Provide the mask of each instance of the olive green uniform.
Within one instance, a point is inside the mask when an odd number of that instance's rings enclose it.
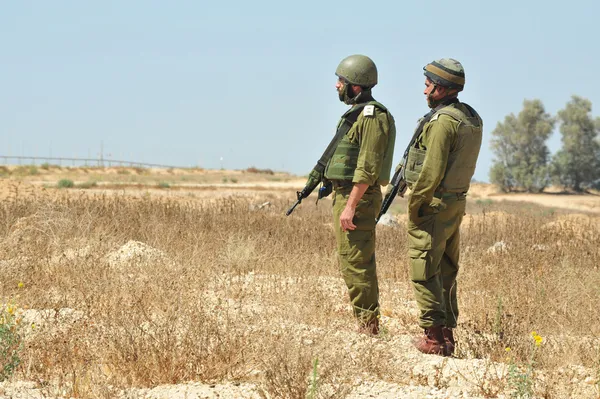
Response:
[[[334,187],[333,206],[333,222],[342,274],[347,285],[355,316],[366,323],[379,315],[379,295],[375,256],[375,234],[376,220],[382,201],[381,186],[389,183],[395,139],[395,123],[393,117],[383,105],[372,101],[366,105],[349,131],[341,140],[325,170],[325,179],[332,181]],[[356,226],[355,230],[342,231],[340,224],[340,216],[346,205],[354,184],[369,184],[369,186],[357,205],[353,221]],[[354,106],[342,118],[353,110]]]
[[[415,144],[410,150],[406,167],[406,180],[412,192],[408,202],[408,235],[411,278],[418,306],[420,310],[420,327],[427,328],[438,326],[455,327],[458,314],[456,294],[456,278],[459,267],[459,228],[465,211],[466,197],[475,168],[482,140],[482,120],[472,108],[463,103],[456,102],[437,111],[425,125]]]

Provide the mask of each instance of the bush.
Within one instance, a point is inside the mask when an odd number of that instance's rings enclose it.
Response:
[[[162,189],[166,189],[170,188],[170,184],[166,182],[159,182],[157,186]]]
[[[265,174],[273,175],[274,174],[273,170],[269,169],[259,169],[255,167],[250,167],[246,169],[246,172],[250,173]]]
[[[39,174],[39,170],[33,165],[28,165],[24,166],[20,166],[15,169],[14,168],[13,174],[20,176],[35,175]]]
[[[493,204],[493,200],[488,198],[484,199],[477,199],[476,202],[478,205],[483,206],[488,206]]]
[[[91,181],[84,182],[77,185],[78,188],[87,189],[94,187],[97,187],[97,182],[94,180],[89,180]]]
[[[74,187],[74,183],[72,180],[68,179],[61,179],[58,183],[58,188],[72,188]]]
[[[8,304],[6,307],[0,310],[0,383],[10,377],[21,362],[19,354],[21,347],[21,340],[17,330],[18,325],[14,313],[14,305]]]

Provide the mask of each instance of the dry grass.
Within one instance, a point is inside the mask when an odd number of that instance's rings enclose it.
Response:
[[[378,229],[378,269],[381,285],[385,332],[379,340],[355,334],[343,281],[339,277],[327,200],[315,207],[309,200],[287,219],[283,214],[290,202],[271,198],[272,206],[251,212],[249,200],[232,198],[215,201],[169,200],[162,198],[74,194],[22,196],[17,192],[0,206],[0,301],[18,304],[25,343],[21,352],[22,362],[15,377],[35,381],[50,395],[111,398],[123,389],[193,381],[248,381],[257,383],[266,398],[301,398],[307,394],[315,358],[318,362],[318,398],[344,397],[365,376],[402,384],[423,382],[432,386],[450,385],[446,363],[431,371],[433,377],[418,371],[404,353],[409,335],[418,331],[408,276],[405,235],[401,228]],[[485,365],[506,363],[506,347],[512,348],[512,363],[527,364],[532,350],[531,330],[545,338],[535,357],[535,390],[540,397],[559,398],[580,388],[571,384],[576,367],[600,371],[600,311],[599,300],[600,229],[597,217],[582,215],[578,218],[536,207],[495,204],[471,205],[463,229],[463,260],[459,283],[460,327],[457,365],[475,359]],[[474,392],[485,397],[510,389],[502,371],[482,374],[475,370],[463,378],[473,380]],[[487,249],[498,241],[505,241],[508,250],[491,254]]]
[[[84,166],[80,167],[43,164],[41,165],[0,166],[0,177],[9,178],[13,180],[47,184],[54,184],[61,179],[68,179],[78,183],[89,181],[94,181],[101,186],[110,185],[114,186],[149,185],[154,185],[164,182],[174,186],[180,186],[187,187],[196,185],[217,184],[229,182],[243,184],[252,184],[266,181],[287,182],[297,180],[297,177],[284,172],[277,172],[270,169],[259,169],[252,167],[242,170],[207,170],[200,168],[151,168],[114,166]]]

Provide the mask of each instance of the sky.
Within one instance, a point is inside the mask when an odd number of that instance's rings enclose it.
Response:
[[[423,66],[433,60],[449,56],[462,62],[466,72],[466,86],[459,98],[477,109],[484,121],[484,139],[474,179],[487,182],[493,154],[489,146],[492,130],[507,114],[520,112],[524,99],[540,98],[551,115],[562,109],[574,94],[592,100],[592,116],[600,115],[600,54],[598,50],[600,2],[578,0],[562,1],[445,2],[439,1],[242,1],[25,1],[0,0],[0,156],[94,157],[188,167],[239,169],[254,167],[307,175],[333,136],[338,119],[347,107],[337,98],[335,69],[341,60],[351,54],[366,54],[374,60],[379,70],[379,83],[373,90],[374,97],[389,108],[395,118],[397,130],[394,164],[398,164],[415,128],[417,119],[428,111],[423,92],[424,85]],[[547,144],[553,153],[561,147],[558,128]]]

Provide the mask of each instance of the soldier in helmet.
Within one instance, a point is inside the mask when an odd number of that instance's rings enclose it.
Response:
[[[379,294],[375,256],[375,236],[376,218],[380,209],[382,200],[381,185],[387,185],[389,181],[396,133],[394,118],[384,105],[374,100],[371,90],[378,82],[377,68],[369,57],[362,55],[351,55],[341,61],[336,71],[338,79],[335,86],[341,101],[350,106],[338,124],[338,131],[344,123],[349,124],[349,130],[339,141],[332,156],[327,162],[323,173],[314,170],[310,173],[308,184],[314,181],[324,181],[333,185],[333,223],[343,278],[346,282],[354,314],[359,322],[359,330],[372,335],[379,334]]]
[[[408,236],[411,279],[420,313],[419,325],[425,333],[414,342],[417,349],[424,353],[448,356],[454,352],[455,342],[453,332],[458,318],[456,279],[459,268],[459,230],[465,211],[466,197],[475,168],[482,140],[482,119],[472,107],[458,100],[458,93],[464,89],[465,75],[462,65],[454,59],[446,58],[429,63],[424,67],[425,83],[424,95],[431,110],[424,118],[422,130],[416,133],[417,139],[409,151],[405,174],[406,180],[411,192],[408,202]]]

